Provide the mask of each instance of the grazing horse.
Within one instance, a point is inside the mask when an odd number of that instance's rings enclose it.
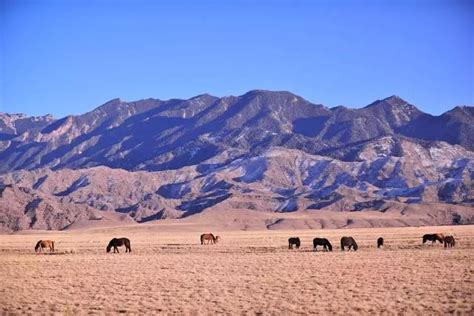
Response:
[[[341,240],[341,250],[344,251],[346,246],[347,247],[349,252],[351,248],[355,251],[357,251],[358,247],[357,243],[356,242],[353,237],[342,237]]]
[[[205,233],[207,234],[202,234],[200,237],[201,245],[207,244],[212,243],[210,244],[215,244],[220,240],[220,236],[215,236],[211,233]],[[204,242],[208,241],[207,242],[207,243]]]
[[[299,248],[301,244],[299,237],[292,237],[288,239],[289,247],[289,249],[293,249],[293,245],[297,248],[295,249],[299,249]]]
[[[453,236],[446,236],[444,239],[444,246],[445,248],[450,247],[450,248],[455,246],[455,240]]]
[[[35,252],[42,252],[43,250],[43,248],[49,247],[51,253],[55,251],[54,246],[54,244],[55,242],[51,240],[39,240],[36,245],[35,248]]]
[[[438,242],[442,243],[444,242],[444,235],[442,234],[436,233],[438,234],[427,234],[423,235],[423,244],[427,242],[428,241],[432,241],[432,243],[436,243],[436,241],[440,241]]]
[[[384,244],[384,239],[381,237],[380,236],[377,240],[377,248],[379,248],[383,246]]]
[[[131,248],[130,241],[128,238],[113,238],[109,243],[106,249],[108,254],[113,246],[114,249],[114,253],[119,253],[118,247],[125,246],[126,250],[126,252],[131,252]]]
[[[324,238],[314,238],[313,241],[313,247],[314,251],[317,251],[317,246],[323,246],[324,250],[327,251],[332,251],[332,246],[328,239]]]

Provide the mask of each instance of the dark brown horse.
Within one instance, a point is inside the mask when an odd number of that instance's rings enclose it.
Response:
[[[446,236],[444,239],[444,246],[445,248],[449,247],[451,248],[455,246],[455,238],[452,236]]]
[[[436,241],[439,241],[439,243],[443,243],[444,241],[444,235],[442,234],[437,233],[435,234],[427,234],[423,235],[423,244],[427,242],[428,241],[432,241],[432,243],[436,243]]]
[[[377,240],[377,248],[379,248],[383,246],[384,244],[384,239],[381,237],[380,236]]]
[[[341,250],[344,251],[346,246],[347,248],[348,246],[348,251],[350,251],[352,247],[352,249],[357,252],[358,246],[356,242],[353,237],[342,237],[341,240]]]
[[[109,243],[106,249],[108,254],[113,246],[114,250],[114,253],[119,253],[118,247],[125,246],[126,250],[126,252],[131,252],[131,247],[130,240],[127,238],[113,238]]]
[[[202,234],[200,237],[201,245],[207,244],[212,243],[210,244],[215,244],[220,240],[220,236],[215,236],[211,233],[205,233],[207,234]]]
[[[35,248],[35,252],[42,252],[43,250],[43,248],[45,248],[49,247],[51,253],[55,251],[54,246],[54,244],[55,242],[51,240],[39,240],[36,245]]]
[[[298,248],[299,250],[299,248],[301,244],[299,237],[292,237],[288,239],[289,247],[289,249],[293,249],[293,246],[295,246],[297,250]]]
[[[328,239],[324,238],[314,238],[313,241],[313,247],[314,251],[317,251],[317,246],[323,246],[324,250],[327,251],[332,251],[332,246]]]

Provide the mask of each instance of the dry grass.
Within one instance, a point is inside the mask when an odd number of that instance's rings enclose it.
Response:
[[[222,313],[305,314],[309,313],[336,314],[400,313],[417,314],[474,314],[474,231],[473,226],[443,227],[294,231],[216,232],[224,238],[220,244],[213,246],[200,246],[198,241],[201,230],[187,226],[144,225],[146,226],[59,232],[28,233],[13,235],[0,235],[0,312],[27,313],[51,312],[70,313],[149,313],[205,314]],[[421,235],[428,232],[454,233],[458,241],[456,248],[447,250],[439,245],[421,245]],[[132,242],[132,254],[125,254],[123,247],[120,254],[105,254],[105,248],[111,237],[129,237]],[[37,255],[33,250],[36,241],[42,238],[56,240],[57,255]],[[311,240],[315,236],[328,238],[336,249],[331,253],[311,252]],[[341,252],[338,243],[342,235],[351,235],[358,241],[360,249],[356,252]],[[291,251],[287,249],[287,238],[298,235],[302,240],[302,248]],[[384,250],[375,249],[376,238],[384,236],[386,245]]]

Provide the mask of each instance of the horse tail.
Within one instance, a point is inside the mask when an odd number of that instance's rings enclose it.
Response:
[[[53,241],[51,241],[52,250],[54,253],[55,249],[55,242]]]
[[[344,238],[341,238],[341,251],[344,251]]]

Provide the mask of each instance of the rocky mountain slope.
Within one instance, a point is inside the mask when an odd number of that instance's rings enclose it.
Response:
[[[299,150],[275,147],[257,156],[235,159],[229,162],[227,155],[218,156],[199,164],[174,170],[151,172],[96,167],[76,170],[64,169],[57,170],[39,169],[32,171],[18,171],[2,175],[0,182],[10,184],[3,187],[0,199],[0,226],[4,230],[38,228],[63,229],[78,221],[98,222],[104,216],[136,221],[140,223],[163,218],[184,218],[211,211],[216,212],[250,210],[267,215],[259,219],[264,227],[272,228],[282,224],[279,216],[297,226],[315,217],[320,218],[316,227],[343,227],[347,225],[380,226],[458,224],[474,222],[474,154],[460,146],[439,142],[428,147],[406,140],[399,142],[391,137],[383,137],[360,148],[356,155],[358,161],[343,161],[325,156],[310,155]],[[391,155],[395,145],[402,154],[397,156]],[[296,225],[293,213],[298,218],[303,212],[304,216]],[[339,213],[337,222],[330,213]],[[319,217],[321,211],[327,211],[323,219]],[[363,220],[359,219],[362,213],[366,213]],[[246,228],[247,223],[237,228]]]
[[[109,223],[145,222],[166,218],[196,218],[196,214],[210,214],[227,222],[234,220],[237,228],[254,227],[257,220],[261,228],[375,226],[458,224],[474,222],[474,112],[473,107],[458,107],[439,116],[430,116],[396,96],[377,101],[362,109],[332,108],[312,104],[300,97],[287,92],[273,92],[257,90],[238,97],[217,98],[209,95],[201,95],[188,100],[143,100],[135,102],[125,102],[115,99],[87,114],[54,120],[50,117],[30,118],[20,115],[0,115],[0,207],[0,230],[39,229],[66,229],[80,222],[89,225]]]
[[[0,139],[0,173],[23,169],[50,168],[86,168],[94,166],[152,171],[174,169],[194,165],[227,152],[231,158],[257,155],[274,146],[279,146],[301,150],[310,154],[323,155],[350,161],[355,159],[352,147],[385,136],[405,137],[428,141],[439,140],[461,145],[470,150],[474,150],[474,107],[458,107],[440,116],[433,116],[421,112],[414,106],[395,96],[377,101],[362,109],[351,109],[340,107],[330,109],[320,105],[316,105],[288,92],[275,92],[255,90],[238,97],[217,98],[209,95],[201,95],[188,100],[174,100],[163,101],[150,99],[133,102],[125,102],[115,99],[88,113],[52,121],[46,119],[30,124],[30,128],[9,129],[0,124],[0,133],[10,133],[7,139]]]

